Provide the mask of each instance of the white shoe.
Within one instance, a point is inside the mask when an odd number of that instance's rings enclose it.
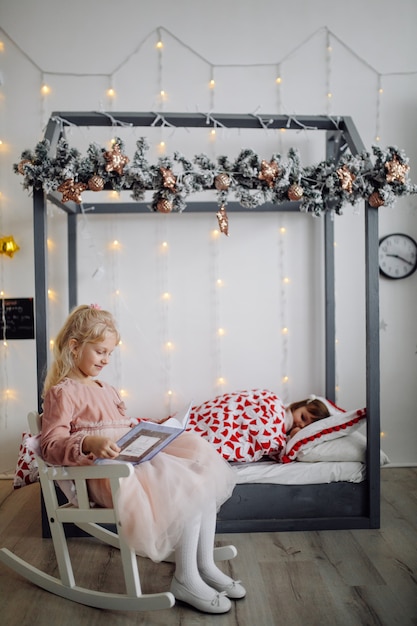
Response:
[[[214,613],[219,614],[228,612],[231,608],[231,603],[225,593],[214,591],[214,596],[210,599],[204,599],[191,592],[174,577],[172,580],[170,590],[176,599],[184,602],[205,613]]]
[[[240,599],[246,597],[246,590],[243,586],[239,580],[233,580],[230,584],[226,585],[222,585],[216,582],[209,578],[202,575],[203,580],[211,587],[217,591],[225,593],[228,598],[233,599]]]

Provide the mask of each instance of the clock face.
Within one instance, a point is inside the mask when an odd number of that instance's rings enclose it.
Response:
[[[386,277],[393,279],[400,279],[411,275],[417,268],[417,242],[412,238],[405,234],[396,233],[388,235],[382,238],[379,243],[379,263],[380,273]]]

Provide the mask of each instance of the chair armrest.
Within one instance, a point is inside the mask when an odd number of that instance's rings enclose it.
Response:
[[[49,478],[55,480],[68,480],[91,479],[101,479],[105,478],[109,479],[127,477],[133,473],[133,464],[122,462],[112,462],[97,465],[77,466],[47,466],[47,473]]]

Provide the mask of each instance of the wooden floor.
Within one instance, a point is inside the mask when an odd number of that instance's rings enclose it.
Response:
[[[104,611],[82,606],[52,595],[32,585],[0,563],[0,621],[5,626],[134,626],[209,625],[228,626],[355,626],[367,625],[400,626],[417,626],[417,468],[383,468],[382,476],[381,530],[371,530],[238,534],[217,536],[217,544],[235,543],[239,555],[230,563],[222,564],[224,570],[243,581],[248,590],[247,598],[234,602],[229,614],[218,616],[206,615],[180,604],[169,610],[143,613]],[[0,485],[0,547],[7,547],[26,560],[52,575],[56,575],[56,565],[50,539],[41,539],[39,485],[32,485],[13,492],[11,481],[1,480]],[[117,551],[91,539],[70,539],[71,553],[77,565],[76,576],[78,584],[115,592],[123,591]],[[144,592],[168,590],[173,566],[169,564],[155,564],[140,558],[142,583]]]

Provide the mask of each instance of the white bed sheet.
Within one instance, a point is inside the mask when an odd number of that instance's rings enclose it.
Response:
[[[365,479],[366,465],[359,462],[325,462],[305,463],[296,461],[285,464],[281,464],[273,462],[240,463],[232,464],[232,466],[237,475],[237,484],[256,483],[261,483],[284,484],[288,485],[315,484],[345,481],[347,482],[360,483]]]

